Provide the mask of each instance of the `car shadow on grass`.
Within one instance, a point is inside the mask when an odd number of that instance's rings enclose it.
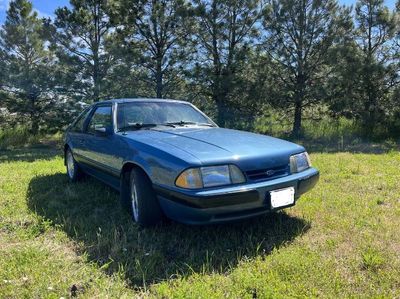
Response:
[[[63,229],[68,236],[77,242],[79,253],[86,253],[90,261],[97,263],[108,274],[118,273],[123,275],[128,284],[135,289],[178,276],[186,276],[196,273],[225,273],[235,268],[240,261],[257,257],[263,258],[275,248],[288,244],[298,236],[305,233],[310,227],[310,223],[303,219],[287,215],[283,212],[271,214],[232,224],[205,226],[189,226],[172,222],[167,222],[157,227],[142,229],[133,223],[129,215],[119,205],[119,194],[108,187],[90,178],[75,184],[69,183],[65,174],[59,173],[52,175],[34,177],[30,182],[27,197],[29,208],[46,220],[50,220],[56,229]]]

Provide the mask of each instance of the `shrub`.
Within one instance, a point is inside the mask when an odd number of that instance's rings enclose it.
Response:
[[[0,150],[16,148],[25,146],[39,143],[41,136],[39,135],[32,135],[27,128],[22,126],[19,126],[14,128],[0,129]]]

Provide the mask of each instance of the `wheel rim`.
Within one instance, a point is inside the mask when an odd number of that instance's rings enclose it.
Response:
[[[132,179],[131,186],[131,200],[133,216],[135,221],[137,222],[139,217],[139,213],[138,202],[137,190],[136,185],[134,179]]]
[[[72,153],[70,152],[72,151],[68,151],[67,154],[67,169],[69,177],[72,178],[74,177],[75,169],[75,165]]]

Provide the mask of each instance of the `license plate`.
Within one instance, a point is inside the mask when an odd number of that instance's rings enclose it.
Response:
[[[291,187],[287,188],[277,190],[271,191],[270,190],[271,206],[272,208],[276,208],[290,205],[294,204],[294,199],[295,191],[294,187]]]

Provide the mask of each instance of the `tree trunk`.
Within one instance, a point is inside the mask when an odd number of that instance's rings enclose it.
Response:
[[[364,71],[364,80],[366,95],[365,103],[364,107],[365,111],[364,122],[364,128],[365,132],[364,133],[366,137],[372,137],[374,133],[376,120],[376,106],[377,100],[376,87],[374,86],[373,79],[370,77],[373,72],[372,59],[372,55],[370,52],[367,57],[366,63],[366,67]]]
[[[38,133],[39,129],[39,121],[36,114],[36,106],[35,104],[36,100],[34,97],[30,97],[30,116],[31,122],[30,133],[34,135],[35,135]]]
[[[162,67],[162,63],[161,58],[157,58],[156,73],[156,92],[157,98],[163,98],[163,80]]]
[[[93,72],[93,85],[94,83],[93,90],[93,98],[94,102],[98,102],[100,99],[100,79],[99,72],[98,59],[96,58],[94,59]]]
[[[375,126],[376,96],[375,87],[373,81],[371,77],[374,71],[373,64],[373,54],[374,56],[373,44],[372,29],[373,19],[372,9],[369,4],[368,11],[369,16],[368,23],[369,24],[368,31],[368,46],[366,60],[366,68],[364,72],[365,80],[364,78],[365,85],[365,89],[367,93],[367,102],[365,106],[365,117],[364,122],[365,136],[372,137],[374,133]]]
[[[212,97],[217,109],[217,124],[221,127],[225,127],[226,123],[226,110],[227,106],[226,101],[226,95],[222,90],[220,73],[219,75],[218,70],[214,70],[215,75],[214,80],[212,88]]]
[[[373,137],[375,131],[376,123],[376,107],[374,101],[373,103],[373,99],[369,99],[369,100],[365,108],[366,111],[365,115],[364,124],[364,131],[365,129],[364,135],[369,138]]]
[[[301,100],[297,100],[295,103],[295,109],[293,126],[292,131],[292,137],[296,139],[300,137],[301,133],[302,117],[302,104]]]
[[[297,81],[295,94],[294,97],[294,102],[295,108],[293,125],[292,132],[292,137],[296,139],[297,139],[301,137],[302,115],[302,110],[305,96],[306,82],[305,75],[304,77],[303,70],[303,63],[301,62],[299,66],[299,74],[297,77],[296,81]]]
[[[31,115],[31,124],[30,133],[34,135],[36,135],[37,134],[39,130],[39,126],[38,121],[35,115]]]
[[[220,99],[216,101],[217,111],[217,124],[221,127],[225,127],[226,121],[225,117],[226,107],[223,100]]]

